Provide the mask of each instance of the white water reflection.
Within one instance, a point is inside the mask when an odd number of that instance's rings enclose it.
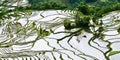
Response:
[[[71,45],[72,45],[79,50],[80,50],[89,55],[97,57],[99,60],[105,60],[104,56],[102,55],[104,54],[102,54],[97,50],[93,48],[88,45],[88,41],[91,37],[91,34],[87,33],[82,34],[87,36],[87,38],[83,38],[82,35],[78,37],[82,37],[78,40],[80,40],[80,43],[79,43],[75,40],[78,38],[75,37],[74,36],[70,42]],[[50,43],[51,45],[52,46],[58,49],[62,49],[60,47],[57,43],[57,42],[58,41],[54,42],[56,40],[48,39],[46,40],[52,43]],[[66,41],[68,40],[64,40],[59,43],[66,48],[71,50],[71,47],[70,48],[67,42]],[[54,35],[51,34],[49,37],[58,38],[62,37],[63,35],[64,37],[64,34]],[[43,14],[45,15],[47,15],[45,16],[52,14],[50,15],[55,14],[57,13],[54,11],[48,11]],[[108,15],[108,16],[103,18],[103,20],[105,20],[109,22],[108,20],[112,18],[109,17],[114,15],[113,14],[111,15],[112,14]],[[112,33],[118,33],[115,31],[110,31],[112,32],[109,31],[104,33],[106,34],[110,34],[110,35],[112,34],[115,35]],[[119,45],[116,46],[116,44],[114,44],[111,46],[115,45],[113,48],[113,50],[119,50],[120,48],[118,48]],[[61,31],[64,30],[64,27],[59,27],[61,28],[57,29],[57,31]],[[53,16],[49,17],[51,18],[47,17],[49,18],[47,19],[45,20],[40,20],[43,21],[49,21],[48,19],[52,19],[53,19]],[[103,42],[98,42],[102,44],[99,44],[103,46],[107,44]],[[35,44],[36,49],[35,50],[37,50],[38,49],[39,51],[39,48],[37,44],[36,46]],[[78,60],[79,58],[76,57],[76,58],[72,56],[74,59],[74,60]],[[116,57],[116,59],[112,59],[115,57],[110,58],[113,60],[116,60],[120,57]],[[39,17],[39,13],[38,15],[37,13],[38,16],[37,15],[36,18],[36,19],[40,19],[38,17]],[[41,46],[44,45],[42,46],[46,45],[41,43],[40,47]],[[111,37],[108,37],[110,36],[106,37],[106,39]],[[39,45],[39,42],[36,42],[36,44],[38,43]],[[106,49],[101,49],[104,50],[106,51]],[[103,22],[106,23],[108,22]],[[75,52],[74,49],[73,51]],[[114,37],[116,36],[112,36]],[[93,45],[95,45],[94,43]],[[46,47],[48,47],[47,45]],[[36,14],[36,11],[35,13]],[[55,16],[54,17],[55,19]],[[115,49],[116,48],[118,49]]]
[[[68,44],[68,39],[70,38],[66,38],[62,40],[58,43],[56,39],[62,38],[63,37],[67,35],[66,33],[55,34],[51,34],[45,38],[43,39],[38,40],[33,47],[32,49],[31,46],[32,44],[28,45],[30,44],[22,45],[23,46],[19,45],[15,45],[11,47],[13,47],[13,50],[22,51],[20,50],[26,49],[30,50],[31,49],[33,51],[40,51],[49,50],[53,50],[53,48],[58,49],[60,50],[58,51],[63,53],[62,55],[64,60],[85,60],[80,57],[81,56],[87,58],[87,60],[93,60],[93,59],[87,56],[81,55],[82,53],[98,58],[100,60],[105,60],[105,58],[103,54],[99,51],[95,49],[89,45],[88,46],[88,42],[93,35],[89,33],[84,32],[83,34],[82,32],[82,34],[78,36],[74,36],[69,42]],[[61,11],[61,10],[56,11],[54,10],[50,10],[48,11],[42,12],[44,11],[38,12],[40,11],[33,12],[29,19],[30,21],[34,21],[35,20],[39,22],[40,21],[44,22],[49,21],[46,23],[50,22],[48,23],[57,22],[62,22],[62,20],[58,19],[52,20],[57,17],[62,18],[66,18],[66,15],[65,16],[62,11],[62,14]],[[100,19],[103,20],[104,25],[105,24],[108,23],[107,25],[111,24],[109,23],[108,22],[112,20],[113,17],[111,16],[119,16],[117,11],[117,13],[115,12],[113,12],[108,15]],[[54,60],[54,56],[53,58],[52,54],[55,56],[56,60],[60,60],[60,54],[56,52],[51,53],[47,52],[46,51],[45,56],[48,56],[50,60]],[[51,28],[51,29],[56,30],[53,32],[59,32],[64,31],[64,26],[60,25],[59,26]],[[113,51],[120,51],[120,43],[115,43],[110,46],[113,48]],[[95,42],[97,42],[100,46],[104,47],[109,43],[99,41],[99,39],[96,39]],[[120,54],[117,54],[112,56],[111,55],[110,60],[119,60],[120,58]],[[104,34],[111,35],[118,34],[116,30],[114,31],[108,31],[106,32],[105,30]],[[25,25],[27,22],[26,18],[24,18],[17,21],[23,25],[21,26],[25,26]],[[26,38],[25,41],[32,41],[37,37],[35,36],[30,36]],[[100,47],[96,44],[92,42],[91,44],[96,47],[102,50],[103,51],[107,51],[107,49],[106,48],[102,48]],[[106,40],[113,38],[119,38],[120,36],[120,35],[115,35],[117,36],[106,36],[105,39]],[[45,25],[43,27],[49,26],[48,27],[52,25],[41,23],[41,25]],[[111,40],[110,41],[110,42],[119,41],[119,39],[113,39]],[[73,59],[68,58],[67,54],[68,55],[70,55],[68,56],[72,58]],[[57,13],[59,12],[61,15]],[[82,36],[87,36],[85,37]],[[49,46],[48,44],[49,42]],[[65,51],[64,49],[65,47]],[[114,29],[114,26],[113,27]],[[74,52],[71,52],[72,51]]]
[[[81,34],[80,37],[79,35],[80,39],[79,38],[80,42],[79,44],[76,40],[77,38],[76,37],[72,38],[72,40],[70,42],[71,46],[72,45],[79,50],[80,50],[89,55],[94,56],[101,60],[105,60],[104,56],[102,55],[104,54],[100,54],[102,53],[97,50],[93,48],[88,45],[88,41],[91,37],[92,35],[88,33],[87,33],[82,34],[87,36],[87,38],[83,38]],[[102,18],[102,20],[106,20],[106,22],[103,23],[107,23],[107,22],[108,20],[108,23],[111,18],[111,16],[115,16],[113,15],[118,16],[115,14],[119,14],[117,13],[110,13],[110,15],[106,15],[108,16]],[[51,39],[47,39],[47,41],[52,42],[50,43],[52,47],[53,46],[58,49],[60,48],[58,44],[55,42],[54,41],[56,40],[53,40],[53,43]],[[111,47],[113,48],[113,51],[119,51],[120,50],[119,45],[120,43],[115,43],[117,44],[113,44]],[[62,42],[61,40],[61,45],[69,49],[72,49],[68,46],[70,45],[66,45],[69,43],[65,42],[67,40],[63,40]],[[115,57],[111,57],[110,56],[111,60],[119,60],[119,56],[120,56],[119,54],[115,55],[113,56]],[[112,35],[117,34],[117,31],[109,31],[104,33],[107,34]],[[59,38],[63,36],[64,36],[64,34],[60,34],[56,36],[50,35],[50,37]],[[120,36],[110,36],[112,37],[108,36],[104,39],[108,39],[109,37],[109,39],[114,37],[118,38]],[[104,46],[105,45],[106,47],[106,43],[102,42],[99,42],[101,46]],[[56,30],[58,31],[64,30],[64,27],[60,27],[60,28]],[[47,13],[46,11],[46,15],[48,15],[52,13],[53,15],[53,11],[50,12],[49,10]],[[81,60],[83,60],[76,57],[74,60],[79,60],[77,59]],[[106,49],[101,49],[104,50],[106,51]],[[43,43],[42,45],[44,45]],[[95,45],[94,43],[93,45]],[[90,60],[89,58],[88,60]]]

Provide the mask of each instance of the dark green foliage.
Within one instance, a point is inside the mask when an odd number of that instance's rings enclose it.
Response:
[[[112,11],[119,10],[120,8],[120,4],[119,3],[117,4],[112,5],[101,7],[100,11],[99,9],[98,12],[95,13],[95,16],[100,17],[102,17],[102,15]]]
[[[89,24],[90,18],[89,16],[80,17],[79,14],[77,14],[75,20],[76,21],[64,20],[64,25],[65,29],[70,30],[70,29],[79,28],[85,31],[90,33],[91,32],[89,28]]]
[[[66,8],[66,6],[58,0],[53,0],[55,1],[51,0],[28,0],[31,5],[31,6],[27,8],[29,9],[38,10],[51,9],[62,9]]]
[[[80,28],[85,31],[89,33],[91,32],[89,28],[90,27],[89,24],[90,17],[86,16],[82,18],[77,18],[75,21],[76,27],[79,28]]]
[[[12,19],[10,18],[14,15],[9,13],[13,12],[13,10],[9,10],[6,8],[1,8],[0,11],[0,24],[1,26],[1,21],[4,21],[6,19]]]
[[[78,6],[76,5],[79,4],[81,2],[83,2],[83,0],[68,0],[68,2],[69,6],[74,7]],[[65,2],[64,4],[66,4]]]
[[[75,3],[80,3],[81,0],[28,0],[29,2],[32,6],[39,5],[39,3],[50,2],[48,1],[57,2],[57,4],[62,3],[62,4],[70,7],[71,5],[72,7],[78,5]]]
[[[68,20],[64,20],[64,25],[65,29],[69,29],[67,30],[75,28],[77,26],[73,23],[72,25],[72,21]]]
[[[28,0],[28,1],[31,5],[35,5],[39,3],[39,2],[43,2],[45,0]]]
[[[120,0],[117,1],[120,2]]]
[[[86,0],[87,4],[88,3],[96,2],[98,0]]]
[[[15,9],[19,11],[23,11],[27,9],[25,8],[27,7],[17,6]]]
[[[75,21],[77,27],[82,28],[89,28],[89,22],[90,18],[89,17],[85,17],[83,18],[77,18]]]
[[[80,1],[78,0],[68,0],[70,4],[72,4]]]
[[[5,1],[0,1],[0,6],[6,6],[8,2],[8,0],[3,0]]]
[[[118,28],[117,31],[120,35],[120,28]]]
[[[103,27],[99,27],[98,31],[101,32],[105,31],[104,30],[104,28]]]
[[[77,8],[78,8],[78,11],[80,11],[84,14],[86,15],[90,14],[88,5],[85,3],[80,3]]]
[[[37,7],[42,5],[39,4],[43,3],[44,4],[51,2],[53,3],[56,2],[56,4],[65,5],[65,6],[74,8],[77,7],[78,4],[84,2],[89,3],[93,3],[90,5],[101,6],[105,6],[115,4],[117,3],[117,1],[119,2],[119,0],[108,0],[110,1],[103,2],[100,0],[28,0],[31,5],[32,6],[36,7],[37,5]],[[45,2],[46,2],[47,3],[45,3]],[[51,4],[50,3],[50,5],[51,5]]]
[[[61,10],[66,8],[66,6],[58,2],[49,1],[47,2],[39,2],[38,4],[27,7],[27,9],[37,10],[41,10],[54,9],[61,9]]]

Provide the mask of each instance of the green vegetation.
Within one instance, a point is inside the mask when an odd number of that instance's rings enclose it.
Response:
[[[36,6],[40,4],[40,3],[49,2],[56,2],[58,5],[59,3],[68,7],[73,7],[73,8],[78,6],[78,4],[83,2],[94,5],[98,6],[96,5],[103,6],[107,5],[116,4],[118,2],[120,2],[119,0],[28,0],[29,2],[32,6]]]
[[[98,0],[86,0],[87,4],[88,3],[96,2]]]
[[[109,56],[116,55],[114,54],[119,54],[120,52],[120,51],[111,51],[109,54]]]
[[[45,2],[39,2],[38,4],[30,6],[31,7],[27,7],[28,9],[37,10],[41,10],[54,9],[65,9],[67,7],[65,5],[54,1],[49,1]]]
[[[73,21],[68,20],[64,20],[64,25],[65,29],[69,29],[67,30],[72,29],[76,27],[74,23],[71,22]]]
[[[78,8],[78,12],[79,11],[86,15],[90,14],[89,8],[87,4],[86,3],[82,3],[80,4],[79,4],[77,8]]]
[[[118,28],[117,31],[120,35],[120,28]]]

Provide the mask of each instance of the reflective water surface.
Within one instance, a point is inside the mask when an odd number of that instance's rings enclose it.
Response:
[[[106,30],[102,33],[106,34],[103,40],[101,40],[97,38],[91,41],[89,41],[93,38],[93,34],[89,33],[83,31],[81,35],[75,36],[76,35],[67,36],[71,33],[65,33],[66,30],[68,32],[77,31],[77,29],[69,31],[64,28],[63,24],[63,20],[66,19],[72,20],[74,12],[68,12],[70,11],[65,12],[60,10],[49,10],[47,11],[36,11],[31,14],[33,15],[17,20],[16,21],[13,17],[13,20],[7,20],[5,24],[2,27],[1,25],[0,34],[0,40],[1,44],[0,51],[1,56],[0,54],[1,59],[6,59],[15,60],[19,59],[20,60],[27,60],[25,59],[31,60],[29,59],[36,60],[42,59],[41,60],[47,59],[45,60],[106,60],[104,55],[102,54],[105,53],[107,51],[120,51],[120,43],[119,39],[120,35],[118,34],[117,30],[120,26],[120,22],[116,22],[114,21],[119,21],[120,17],[119,18],[120,14],[118,11],[112,12],[99,20],[102,20],[103,22],[103,26],[105,29]],[[34,23],[36,28],[41,28],[46,29],[47,32],[50,29],[54,31],[54,33],[49,34],[46,36],[45,36],[40,33],[42,36],[37,39],[37,37],[40,35],[36,33],[40,32],[35,30],[34,29]],[[120,54],[115,54],[117,55],[109,56],[110,60],[119,60],[120,58]],[[109,52],[105,54],[108,56]],[[107,45],[111,44],[110,45],[110,46]],[[17,32],[19,33],[16,33]],[[110,49],[111,48],[113,49]]]

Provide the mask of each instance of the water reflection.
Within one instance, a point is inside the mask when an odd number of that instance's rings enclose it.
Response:
[[[118,12],[114,12],[100,19],[101,20],[103,20],[103,27],[106,28],[104,32],[102,33],[106,34],[105,38],[102,40],[98,38],[94,38],[93,34],[85,32],[81,32],[83,33],[79,35],[70,34],[69,32],[72,32],[79,31],[79,29],[77,30],[78,29],[71,31],[66,31],[63,25],[63,20],[66,19],[72,19],[73,17],[73,15],[69,15],[75,13],[73,12],[64,12],[59,10],[57,11],[51,10],[53,11],[44,11],[38,12],[40,11],[33,12],[31,16],[26,19],[26,18],[21,19],[17,21],[7,21],[7,22],[0,31],[1,31],[0,41],[2,45],[1,46],[0,51],[1,53],[0,57],[3,59],[18,59],[23,60],[28,59],[28,60],[32,59],[32,60],[36,59],[37,60],[41,59],[52,60],[64,60],[68,59],[69,60],[106,60],[105,57],[105,55],[102,53],[106,53],[106,57],[107,55],[108,57],[109,52],[113,50],[114,51],[119,51],[119,35],[116,30],[112,30],[112,29],[116,29],[119,27],[119,23],[117,26],[116,23],[113,21],[118,20],[118,18],[114,19],[113,20],[113,16],[116,17]],[[54,32],[44,37],[44,35],[41,35],[42,37],[37,38],[39,35],[36,33],[40,32],[36,30],[38,28],[40,29],[41,27],[47,30],[40,30],[40,31],[51,32],[48,30],[52,29]],[[117,55],[110,56],[110,60],[118,60],[120,55],[119,54],[115,54]],[[18,22],[22,25],[21,26],[20,28],[18,23],[16,26],[16,22]],[[14,32],[18,29],[19,33]],[[10,27],[13,26],[13,28]],[[3,34],[4,36],[4,37],[2,36]],[[111,47],[112,49],[112,50],[110,49]],[[35,28],[35,30],[34,29],[32,28]],[[112,22],[114,23],[111,23]],[[8,25],[10,26],[7,26]],[[23,30],[24,29],[26,30]]]

